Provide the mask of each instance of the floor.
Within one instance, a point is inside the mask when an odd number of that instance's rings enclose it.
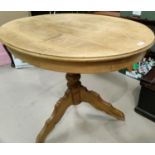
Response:
[[[155,123],[134,112],[134,109],[137,103],[140,89],[139,82],[123,75],[117,72],[102,74],[83,74],[81,79],[82,83],[90,89],[97,91],[105,99],[124,112],[126,117],[126,121],[119,121],[106,114],[96,110],[86,103],[83,103],[77,106],[71,106],[67,111],[63,118],[48,137],[46,141],[48,143],[66,143],[83,142],[94,143],[98,142],[105,143],[112,143],[116,142],[120,143],[137,142],[155,142]],[[8,66],[0,67],[0,142],[3,143],[31,143],[35,142],[35,137],[42,127],[45,121],[50,115],[57,100],[63,95],[66,88],[65,74],[44,70],[37,68],[14,69]]]

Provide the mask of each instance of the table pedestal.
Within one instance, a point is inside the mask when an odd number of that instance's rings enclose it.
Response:
[[[66,76],[68,89],[66,91],[64,95],[56,104],[53,112],[49,119],[47,120],[44,126],[38,135],[35,141],[39,143],[44,142],[47,136],[52,130],[62,117],[69,106],[73,105],[77,105],[81,103],[82,102],[86,102],[90,104],[95,108],[101,111],[105,112],[110,115],[118,119],[119,120],[124,120],[125,118],[123,113],[119,110],[115,108],[109,103],[103,100],[96,92],[87,90],[87,88],[81,85],[80,78],[80,74],[75,74],[67,73]]]

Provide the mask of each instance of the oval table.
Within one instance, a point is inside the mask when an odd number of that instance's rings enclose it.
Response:
[[[66,90],[65,94],[56,104],[53,112],[36,138],[36,142],[44,142],[44,141],[49,133],[55,126],[61,118],[69,106],[81,103],[82,101],[87,102],[97,109],[103,111],[119,120],[125,120],[124,113],[114,107],[109,103],[103,100],[96,92],[87,90],[87,88],[82,85],[80,81],[80,73],[99,73],[115,71],[129,66],[143,58],[147,51],[154,43],[154,34],[149,28],[142,24],[130,20],[107,16],[86,14],[57,14],[55,15],[45,15],[23,18],[11,21],[0,27],[0,41],[10,49],[14,55],[27,62],[36,66],[47,69],[67,73],[66,76],[68,89]]]

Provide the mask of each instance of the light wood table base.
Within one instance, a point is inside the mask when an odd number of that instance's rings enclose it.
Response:
[[[44,126],[38,135],[35,141],[39,143],[44,142],[44,141],[49,133],[52,131],[55,126],[60,120],[69,106],[74,105],[80,104],[82,101],[87,102],[93,106],[95,108],[101,111],[105,112],[110,115],[118,119],[119,120],[124,120],[125,118],[124,114],[119,110],[115,108],[109,103],[103,100],[96,92],[87,90],[87,88],[81,85],[80,78],[80,74],[74,74],[68,73],[67,75],[66,73],[67,84],[68,88],[64,95],[56,104],[53,112],[49,119],[47,120]]]

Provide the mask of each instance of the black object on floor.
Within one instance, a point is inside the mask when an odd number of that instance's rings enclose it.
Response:
[[[139,101],[137,107],[135,109],[136,112],[155,122],[155,68],[153,68],[149,73],[144,76],[143,77],[140,82],[141,86],[141,89],[139,97]]]

